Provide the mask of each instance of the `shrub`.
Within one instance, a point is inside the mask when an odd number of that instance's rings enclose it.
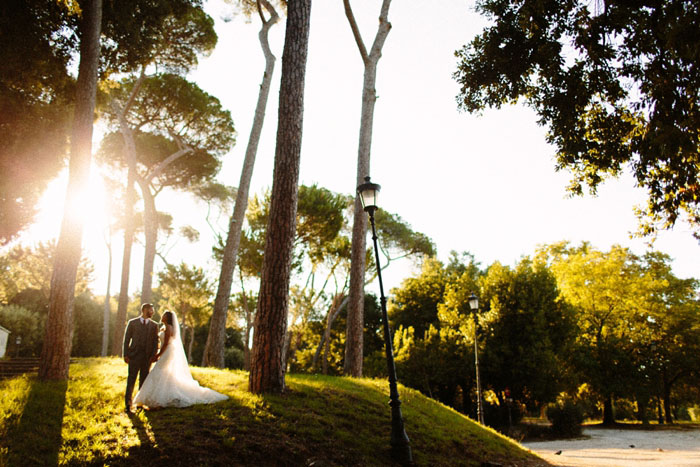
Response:
[[[244,355],[243,350],[234,347],[230,347],[225,349],[224,358],[225,363],[225,367],[229,369],[243,369],[244,365]]]
[[[548,406],[546,413],[547,417],[552,424],[551,428],[552,432],[555,436],[568,437],[573,437],[581,435],[581,425],[583,421],[583,412],[580,407],[570,400],[564,400],[552,405]]]
[[[485,424],[499,431],[503,432],[515,425],[519,424],[523,417],[524,412],[522,404],[517,402],[507,403],[503,405],[493,404],[487,401],[483,402]]]
[[[692,422],[700,422],[700,406],[696,405],[692,405],[694,406],[688,408],[688,413],[690,418]]]
[[[36,356],[40,356],[46,318],[37,312],[29,310],[17,305],[7,305],[5,306],[0,306],[0,324],[12,333],[9,338],[7,350],[8,356],[18,356],[23,357]],[[21,343],[18,352],[15,344],[17,336],[21,337]]]

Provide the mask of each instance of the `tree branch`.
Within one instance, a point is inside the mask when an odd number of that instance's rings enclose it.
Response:
[[[185,155],[189,153],[193,152],[192,148],[183,143],[178,136],[173,134],[173,136],[177,143],[180,148],[177,152],[173,153],[164,160],[159,163],[145,179],[149,183],[164,171],[166,167],[176,160]]]
[[[351,29],[359,50],[362,59],[365,63],[370,59],[363,41],[357,24],[353,13],[351,8],[349,0],[343,0],[345,11],[346,16],[349,22]]]

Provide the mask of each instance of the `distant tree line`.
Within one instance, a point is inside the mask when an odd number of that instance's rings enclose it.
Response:
[[[587,416],[611,424],[618,418],[655,419],[668,422],[687,415],[686,408],[700,402],[700,309],[697,279],[679,279],[672,274],[668,255],[652,252],[638,257],[625,248],[615,246],[605,253],[586,243],[577,246],[562,243],[541,247],[532,258],[526,257],[512,268],[495,263],[481,270],[470,255],[453,255],[447,265],[433,258],[426,261],[420,274],[403,282],[390,299],[389,314],[396,331],[394,341],[397,363],[401,381],[465,413],[476,414],[474,338],[477,342],[488,424],[500,425],[526,411],[537,412],[548,404],[565,399],[579,404]],[[466,299],[475,292],[481,300],[480,310],[473,315]]]

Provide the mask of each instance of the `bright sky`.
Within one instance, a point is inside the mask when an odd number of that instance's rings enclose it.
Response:
[[[382,185],[380,207],[397,214],[436,243],[440,259],[446,260],[451,250],[471,252],[484,267],[496,261],[512,266],[523,256],[532,254],[538,245],[565,240],[578,244],[585,239],[604,251],[614,244],[628,246],[639,255],[646,250],[645,241],[628,236],[637,227],[632,208],[644,200],[643,192],[635,188],[630,177],[605,183],[597,197],[568,198],[565,189],[570,175],[554,171],[554,148],[545,144],[545,129],[537,126],[535,113],[521,106],[488,111],[481,117],[458,113],[455,98],[459,88],[451,76],[457,67],[454,51],[470,41],[486,24],[471,8],[472,2],[445,0],[430,6],[423,0],[395,0],[388,15],[392,26],[379,63],[371,161],[371,180]],[[306,86],[300,183],[317,184],[337,192],[352,193],[355,188],[363,67],[340,0],[314,0],[313,7]],[[227,23],[221,20],[226,7],[211,1],[208,8],[215,19],[220,44],[211,56],[203,60],[192,78],[231,111],[238,133],[238,143],[226,157],[220,181],[235,186],[238,182],[265,61],[258,43],[259,20],[236,17]],[[252,185],[252,194],[271,188],[284,27],[283,21],[272,28],[271,46],[278,59]],[[159,201],[159,209],[176,214],[175,223],[196,225],[203,234],[198,244],[190,245],[181,239],[168,253],[169,262],[184,261],[202,266],[210,255],[211,235],[202,218],[204,209],[180,197]],[[699,277],[700,247],[685,225],[679,225],[672,231],[661,234],[654,247],[674,258],[674,271],[678,277]],[[102,295],[106,282],[106,253],[98,218],[89,218],[84,244],[97,267],[94,292]],[[353,5],[368,49],[374,40],[381,1],[353,1]],[[385,288],[398,287],[403,279],[415,273],[408,263],[395,264],[385,271]],[[57,234],[60,218],[54,205],[33,231],[35,237]],[[130,290],[140,289],[143,253],[139,247],[133,253]],[[113,270],[112,294],[117,290],[122,245],[115,239],[115,266]],[[65,189],[58,182],[46,199],[62,198]],[[217,277],[212,260],[205,266]]]

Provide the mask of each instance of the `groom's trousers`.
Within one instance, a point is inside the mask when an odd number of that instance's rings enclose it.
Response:
[[[137,376],[139,377],[139,389],[143,384],[150,370],[151,362],[146,358],[138,358],[140,359],[131,360],[128,366],[128,371],[127,384],[125,396],[125,404],[127,409],[131,409],[132,396]]]

